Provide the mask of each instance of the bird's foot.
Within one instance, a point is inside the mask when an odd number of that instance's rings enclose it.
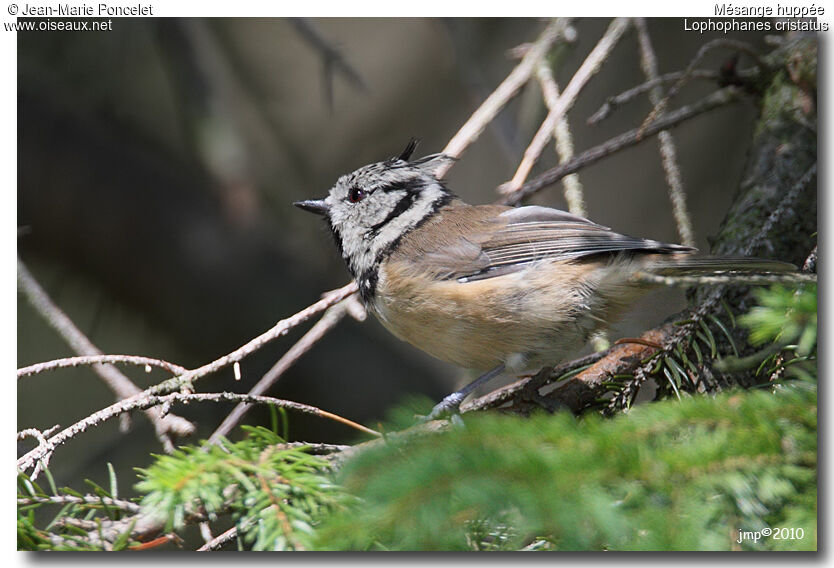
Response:
[[[447,417],[448,415],[452,422],[461,422],[459,410],[460,406],[466,394],[458,391],[446,396],[441,402],[434,406],[430,413],[426,415],[418,417],[420,422],[423,423]]]

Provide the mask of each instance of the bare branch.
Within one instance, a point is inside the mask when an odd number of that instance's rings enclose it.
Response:
[[[660,131],[658,135],[662,163],[669,188],[669,194],[678,231],[682,243],[688,246],[695,246],[695,239],[691,221],[687,208],[686,199],[682,178],[677,161],[675,144],[671,134],[667,131]],[[646,77],[650,82],[659,78],[657,59],[648,32],[647,24],[644,18],[636,18],[635,23],[641,55],[641,66]],[[662,90],[659,85],[652,88],[649,92],[649,97],[653,106],[659,105],[662,98]]]
[[[40,444],[46,445],[47,443],[45,436],[49,435],[56,430],[60,426],[56,425],[44,431],[39,430],[35,428],[30,428],[22,430],[17,433],[17,440],[20,441],[28,437],[33,437],[37,439]]]
[[[367,83],[355,67],[349,63],[338,47],[325,37],[321,31],[310,18],[296,17],[289,19],[299,33],[312,48],[319,52],[324,62],[327,71],[333,70],[341,72],[353,86],[364,92],[368,91]],[[329,81],[333,80],[325,78]]]
[[[84,356],[99,356],[104,355],[52,301],[29,271],[22,261],[18,258],[18,288],[37,312],[61,337],[76,352]],[[168,449],[172,448],[168,435],[183,436],[190,435],[194,430],[194,424],[176,415],[161,416],[158,409],[148,409],[146,414],[153,424],[157,435]],[[105,382],[118,398],[125,399],[141,393],[141,389],[132,383],[128,378],[112,365],[93,364],[93,369]]]
[[[703,45],[687,67],[683,74],[673,86],[669,90],[663,98],[658,102],[647,116],[640,128],[641,132],[646,130],[651,123],[661,114],[665,111],[669,101],[673,98],[690,79],[695,68],[703,59],[709,51],[718,48],[728,48],[747,53],[752,57],[760,69],[764,68],[764,64],[759,55],[751,45],[745,42],[722,38],[711,41]]]
[[[149,367],[157,367],[176,375],[181,374],[187,371],[184,367],[162,360],[143,356],[123,355],[90,355],[65,358],[34,364],[17,370],[17,377],[20,378],[56,369],[106,363],[121,363]]]
[[[42,432],[35,428],[25,429],[17,433],[17,440],[19,441],[27,437],[35,437],[38,441],[37,449],[45,452],[44,456],[36,465],[30,479],[35,480],[39,475],[42,470],[48,467],[51,454],[54,450],[54,445],[49,442],[46,437],[56,430],[60,426],[56,425],[51,428]]]
[[[358,291],[358,285],[353,281],[341,288],[324,293],[322,299],[295,314],[276,323],[271,329],[256,337],[237,349],[209,363],[168,380],[146,390],[145,394],[159,394],[183,388],[190,389],[192,384],[196,380],[242,360],[262,347],[267,343],[285,335],[292,329],[310,318]]]
[[[470,144],[475,141],[484,129],[530,78],[534,72],[537,64],[546,54],[552,45],[562,37],[569,24],[569,20],[560,18],[550,22],[537,40],[529,47],[522,60],[505,79],[487,98],[453,137],[445,147],[443,153],[452,157],[459,157]],[[437,176],[442,178],[451,166],[451,164],[437,169]]]
[[[765,222],[753,238],[750,239],[743,250],[743,256],[753,256],[754,252],[758,249],[771,232],[773,228],[783,217],[788,209],[790,209],[796,201],[799,195],[817,174],[817,165],[815,161],[806,171],[793,185],[770,214]]]
[[[236,538],[238,533],[237,527],[231,527],[231,528],[207,542],[204,545],[197,549],[197,551],[211,551],[219,548],[226,543]]]
[[[268,342],[287,333],[291,329],[318,313],[354,294],[359,289],[354,281],[340,288],[324,294],[322,299],[290,317],[280,321],[269,330],[238,349],[208,364],[165,381],[144,391],[139,391],[135,394],[95,413],[56,434],[46,441],[49,446],[40,445],[18,460],[18,467],[23,470],[29,469],[39,460],[48,460],[55,447],[91,427],[135,409],[147,410],[163,420],[171,418],[166,409],[174,402],[187,399],[169,396],[160,398],[159,393],[164,393],[190,385],[195,380],[240,360],[258,349]],[[307,405],[263,397],[249,397],[226,392],[227,399],[239,402],[255,402],[281,405],[341,422],[370,433],[374,431],[333,414]],[[19,267],[24,277],[29,276],[28,284],[37,284],[19,260]],[[41,289],[41,294],[35,297],[41,303],[47,298]],[[194,395],[196,400],[210,400],[204,395]],[[72,326],[71,321],[58,310],[59,315]],[[27,290],[36,290],[30,285]],[[190,396],[182,393],[180,397]]]
[[[142,511],[141,507],[137,504],[126,500],[94,495],[85,495],[80,497],[72,495],[34,496],[17,499],[17,505],[42,504],[51,504],[64,505],[71,504],[102,505],[108,507],[121,509],[134,514]]]
[[[560,96],[556,105],[550,111],[525,152],[521,163],[512,179],[500,189],[501,193],[508,194],[519,190],[523,184],[533,166],[538,160],[544,147],[553,135],[556,124],[573,105],[578,95],[587,82],[598,70],[629,25],[627,18],[618,18],[613,20],[603,36],[576,72]]]
[[[582,185],[577,174],[571,174],[563,177],[564,194],[570,213],[585,217],[586,213]],[[569,161],[574,157],[574,146],[566,114],[557,121],[554,131],[554,136],[556,143],[556,150],[562,164]],[[558,106],[559,90],[549,65],[542,60],[537,67],[537,77],[540,83],[546,104],[551,111]]]
[[[203,521],[198,524],[201,535],[205,542],[207,543],[211,542],[214,538],[211,531],[211,527],[208,521]]]
[[[359,308],[362,320],[364,317],[364,310],[355,295],[351,295],[341,302],[329,308],[315,325],[284,354],[279,360],[257,383],[247,394],[252,395],[260,395],[267,391],[283,374],[287,370],[319,341],[323,336],[337,325],[346,314]],[[209,438],[208,442],[215,445],[221,437],[226,436],[250,409],[251,405],[242,403],[236,406]]]
[[[677,71],[668,73],[643,83],[614,96],[609,97],[597,111],[587,119],[586,123],[590,126],[597,124],[609,116],[614,109],[633,100],[644,93],[656,87],[661,86],[665,83],[676,81],[685,75],[684,71]],[[689,77],[710,80],[715,80],[719,78],[719,73],[711,70],[693,70]]]
[[[190,394],[172,393],[163,397],[159,397],[160,403],[171,402],[180,402],[187,403],[192,401],[205,402],[240,402],[252,404],[266,404],[289,409],[338,422],[360,431],[374,436],[381,437],[380,433],[355,422],[335,414],[307,404],[265,396],[222,392],[223,393],[194,393]]]
[[[519,190],[503,198],[501,203],[516,205],[525,198],[558,181],[564,177],[624,148],[638,144],[660,131],[669,129],[697,115],[734,102],[740,98],[740,91],[735,87],[726,87],[711,94],[700,101],[673,111],[660,117],[641,132],[640,127],[624,133],[586,151],[570,161],[550,169],[522,186]]]
[[[53,449],[84,431],[89,427],[98,425],[114,417],[130,411],[177,403],[202,402],[238,402],[267,404],[300,412],[336,421],[368,434],[382,436],[378,432],[343,417],[310,405],[277,398],[224,392],[225,393],[172,393],[165,395],[146,394],[121,401],[96,412],[49,438],[47,442]],[[39,446],[18,459],[17,464],[18,469],[25,471],[52,451]]]

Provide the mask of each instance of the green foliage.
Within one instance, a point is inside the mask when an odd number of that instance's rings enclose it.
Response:
[[[780,286],[758,289],[754,292],[758,305],[736,319],[729,305],[723,302],[725,317],[709,314],[695,322],[691,320],[679,321],[677,325],[698,324],[692,334],[676,345],[672,353],[653,355],[654,363],[649,374],[657,383],[656,399],[674,397],[680,400],[682,393],[712,392],[728,386],[752,386],[778,383],[784,378],[816,381],[817,298],[815,284],[805,284],[794,288]],[[611,386],[611,392],[617,393],[632,376],[615,376]],[[751,346],[761,348],[752,354],[740,356],[741,349],[750,350],[743,340],[746,331]],[[713,369],[721,374],[719,383],[711,379]]]
[[[817,333],[817,285],[809,285],[796,290],[779,286],[768,289],[760,289],[755,292],[759,305],[753,308],[739,319],[740,323],[750,329],[750,340],[755,346],[770,342],[778,342],[782,344],[796,344],[795,352],[801,356],[807,356],[815,349]]]
[[[579,422],[570,414],[535,415],[529,419],[496,415],[466,416],[465,426],[439,435],[393,439],[362,452],[345,464],[339,480],[360,499],[356,505],[331,517],[317,532],[316,548],[333,549],[461,550],[470,549],[649,550],[816,549],[816,385],[796,382],[776,393],[760,391],[726,393],[713,399],[702,397],[637,406],[629,414],[606,420],[592,414]],[[806,535],[800,540],[749,539],[737,544],[738,530],[755,531],[767,527],[801,527]]]
[[[745,357],[729,357],[717,362],[716,368],[723,371],[742,371],[754,374],[758,381],[766,380],[772,383],[783,377],[815,381],[817,377],[816,359],[817,343],[817,285],[806,285],[796,289],[778,286],[768,289],[760,289],[755,292],[758,305],[739,318],[740,325],[748,329],[750,343],[762,349]]]
[[[324,474],[329,464],[321,458],[308,454],[304,449],[281,446],[284,441],[272,431],[265,428],[244,427],[248,433],[247,438],[237,443],[224,442],[222,447],[184,446],[171,455],[156,456],[156,462],[148,468],[138,470],[142,479],[135,487],[145,494],[141,502],[143,509],[166,520],[167,530],[180,529],[194,515],[206,515],[210,521],[227,512],[235,519],[241,537],[256,550],[304,549],[308,546],[314,524],[326,514],[339,507],[344,498],[343,492]]]
[[[116,493],[115,476],[112,472],[112,468],[109,463],[111,487],[108,491],[89,480],[86,481],[93,493],[83,494],[70,488],[57,489],[48,470],[43,470],[50,487],[48,492],[23,474],[18,475],[17,545],[19,550],[51,550],[73,551],[122,550],[139,543],[130,537],[129,525],[107,542],[101,536],[102,525],[118,521],[129,515],[133,504],[115,498]],[[58,510],[53,516],[48,513],[50,509]],[[44,522],[44,518],[50,516],[52,521]]]

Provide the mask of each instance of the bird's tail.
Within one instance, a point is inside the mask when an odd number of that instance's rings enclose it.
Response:
[[[773,260],[750,257],[735,257],[703,256],[679,254],[671,255],[654,255],[644,266],[644,270],[655,275],[666,276],[693,275],[709,275],[733,273],[748,274],[768,274],[775,273],[780,274],[796,272],[798,267],[790,263]]]
[[[797,271],[797,266],[786,262],[748,257],[699,256],[680,254],[653,255],[645,260],[640,269],[634,272],[631,277],[634,281],[649,285],[684,286],[711,284],[763,284],[783,283],[794,284],[816,281],[816,274],[810,274]]]

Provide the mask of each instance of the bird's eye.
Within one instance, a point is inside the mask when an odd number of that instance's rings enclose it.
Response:
[[[351,203],[356,203],[362,200],[366,196],[366,192],[362,189],[358,187],[354,186],[355,187],[351,187],[348,193],[348,201]]]

